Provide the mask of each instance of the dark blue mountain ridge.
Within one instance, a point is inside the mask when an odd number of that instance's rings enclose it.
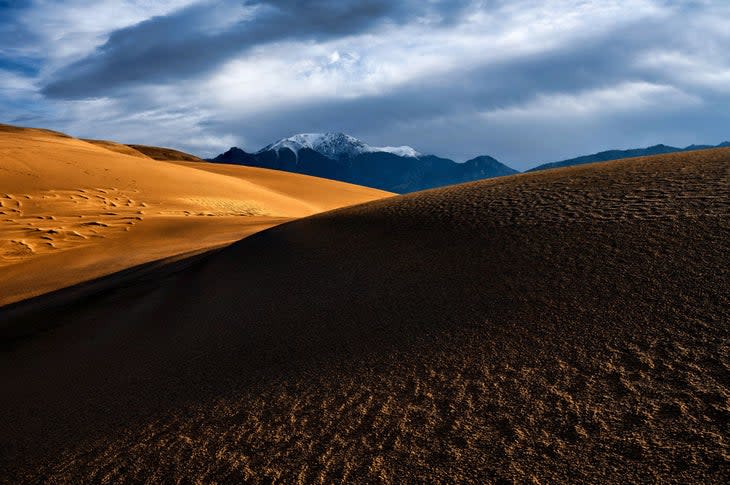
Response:
[[[614,160],[647,156],[687,151],[699,150],[726,147],[730,147],[730,142],[726,141],[717,145],[690,145],[684,148],[676,147],[660,144],[644,148],[640,148],[621,150],[610,150],[560,161],[542,164],[528,170],[528,172],[592,163],[609,161]]]
[[[519,173],[489,156],[481,156],[463,163],[431,155],[424,155],[409,147],[373,147],[353,137],[340,133],[301,134],[280,140],[255,153],[248,153],[236,146],[209,161],[221,163],[229,163],[281,170],[327,178],[381,189],[399,193],[406,193],[441,186]]]

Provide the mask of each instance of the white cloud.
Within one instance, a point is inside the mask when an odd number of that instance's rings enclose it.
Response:
[[[540,94],[532,100],[524,104],[484,112],[482,115],[486,120],[495,121],[545,120],[583,119],[629,112],[639,112],[649,109],[663,111],[677,110],[689,106],[701,105],[701,99],[686,93],[672,86],[655,84],[644,82],[625,82],[620,84],[603,88],[586,90],[576,93]]]
[[[110,139],[125,143],[138,143],[179,148],[204,156],[216,155],[223,148],[242,143],[240,138],[232,135],[211,133],[204,128],[204,120],[210,117],[211,113],[202,110],[193,105],[180,105],[177,110],[159,108],[129,111],[125,103],[111,98],[96,98],[98,99],[56,102],[53,118],[50,119],[50,127],[58,128],[62,124],[64,130],[76,136],[88,138]]]
[[[25,95],[33,93],[36,91],[32,77],[24,76],[12,71],[0,69],[0,93],[7,95],[13,94],[16,95]]]
[[[635,61],[637,66],[658,74],[667,79],[671,79],[678,83],[686,86],[704,88],[721,93],[730,93],[730,59],[724,61],[721,57],[709,56],[691,55],[678,51],[657,50],[643,53]]]

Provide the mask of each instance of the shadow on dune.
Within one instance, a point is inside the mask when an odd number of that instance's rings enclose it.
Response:
[[[727,288],[729,150],[713,150],[566,169],[453,186],[332,211],[272,228],[215,252],[145,272],[142,277],[39,312],[38,321],[54,317],[53,329],[23,340],[2,355],[2,468],[13,481],[48,479],[77,482],[196,479],[204,481],[364,481],[629,480],[708,480],[728,474],[726,433],[721,426],[728,419]],[[25,312],[23,325],[34,325],[34,314]]]
[[[193,265],[208,253],[217,252],[219,248],[202,251],[195,251],[142,264],[108,275],[11,304],[0,307],[0,351],[8,352],[28,341],[38,338],[45,332],[52,330],[64,322],[58,318],[60,314],[73,313],[91,305],[97,299],[123,288],[127,285],[142,285],[146,276],[158,280]]]

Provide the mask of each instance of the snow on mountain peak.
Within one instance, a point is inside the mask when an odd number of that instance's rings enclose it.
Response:
[[[403,157],[409,157],[416,158],[421,156],[422,154],[413,148],[409,146],[405,146],[393,147],[387,146],[385,147],[372,147],[373,151],[380,152],[386,152],[394,154]]]
[[[411,147],[406,146],[394,147],[373,147],[352,136],[342,133],[301,133],[278,141],[262,149],[259,153],[273,150],[277,152],[282,149],[287,148],[297,155],[300,150],[305,148],[310,149],[332,159],[347,159],[365,153],[386,152],[405,157],[419,157],[421,154]]]

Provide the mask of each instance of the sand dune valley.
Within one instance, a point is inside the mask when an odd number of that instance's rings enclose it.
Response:
[[[49,130],[0,126],[0,483],[728,483],[730,472],[730,147],[691,151],[518,174],[401,195],[335,181],[267,169],[211,163],[175,150],[76,138]]]

